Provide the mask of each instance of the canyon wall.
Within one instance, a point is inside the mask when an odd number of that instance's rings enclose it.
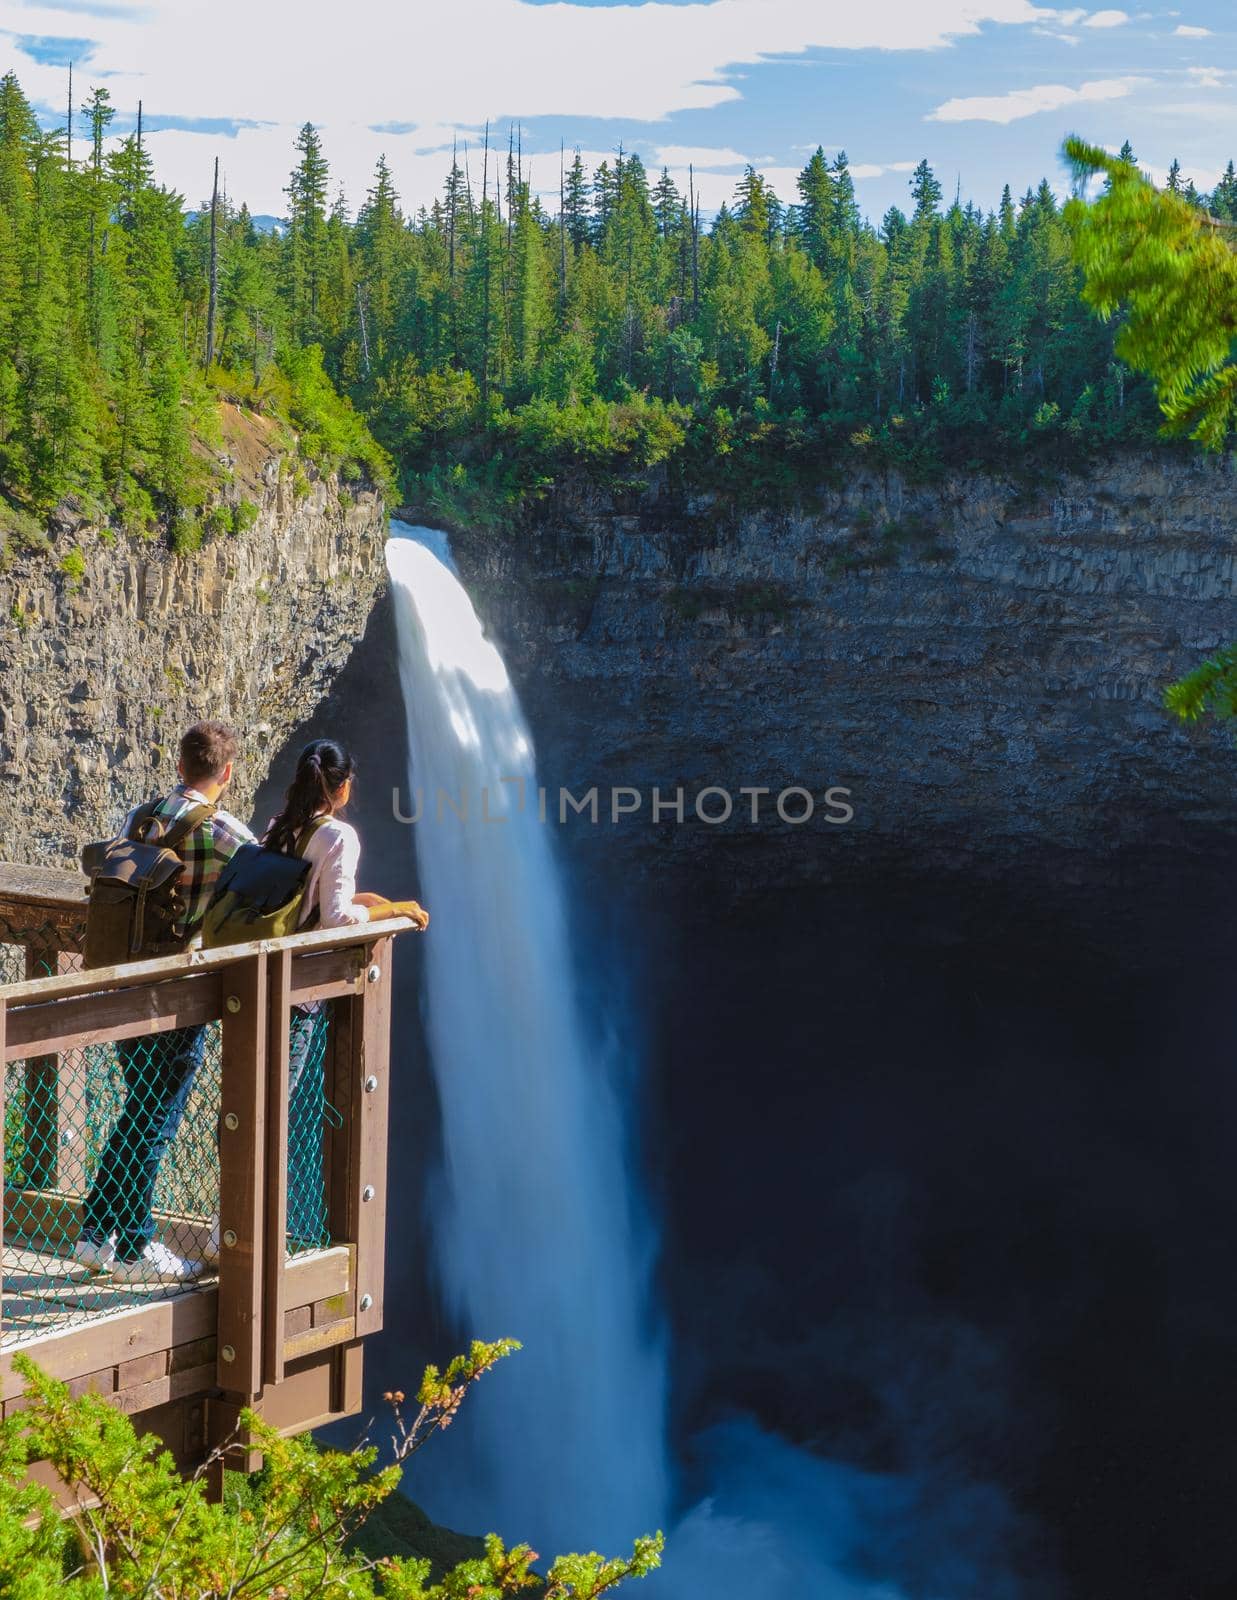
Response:
[[[468,585],[517,675],[535,731],[552,814],[560,784],[577,797],[599,786],[599,821],[568,819],[573,848],[602,844],[627,870],[716,875],[752,888],[821,881],[880,862],[1000,878],[1022,868],[1063,884],[1119,883],[1142,852],[1211,852],[1232,834],[1236,767],[1231,734],[1211,722],[1184,729],[1161,709],[1163,686],[1237,633],[1237,478],[1229,465],[1167,451],[1126,458],[1039,490],[972,474],[921,489],[891,476],[856,477],[842,490],[823,490],[811,510],[742,512],[704,495],[683,497],[656,483],[622,496],[567,486],[540,504],[524,525],[491,536],[455,529],[453,548]],[[817,803],[812,821],[795,826],[777,815],[776,796],[789,785],[810,789]],[[694,819],[694,795],[709,786],[733,796],[734,815],[715,825]],[[683,788],[687,821],[651,816],[654,787],[665,802]],[[823,797],[831,785],[846,787],[855,818],[842,826]],[[615,788],[636,790],[642,809],[612,822]],[[712,795],[704,809],[718,817],[726,800]],[[807,802],[791,796],[784,809],[799,816]]]
[[[273,425],[228,407],[224,419],[224,463],[233,474],[230,498],[256,506],[256,521],[243,532],[215,536],[193,553],[177,556],[163,542],[110,535],[69,521],[56,527],[52,552],[9,554],[0,581],[0,859],[60,866],[74,864],[82,843],[114,831],[127,806],[174,784],[177,742],[184,725],[203,716],[232,721],[245,735],[245,753],[226,803],[244,818],[273,756],[319,701],[354,648],[384,581],[385,513],[379,497],[297,471]]]

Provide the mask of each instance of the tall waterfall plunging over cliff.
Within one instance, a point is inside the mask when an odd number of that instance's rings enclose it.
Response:
[[[613,1551],[664,1521],[668,1495],[664,1435],[665,1382],[660,1342],[648,1319],[649,1244],[629,1199],[627,1129],[605,1054],[592,1037],[579,1008],[563,900],[546,825],[540,820],[532,742],[506,669],[451,568],[443,535],[395,523],[386,554],[394,591],[411,760],[412,813],[422,895],[434,919],[425,945],[427,1029],[441,1107],[443,1159],[432,1202],[437,1262],[445,1302],[465,1333],[482,1338],[516,1337],[525,1348],[473,1398],[436,1457],[430,1497],[456,1524],[532,1541],[542,1552],[589,1547]]]

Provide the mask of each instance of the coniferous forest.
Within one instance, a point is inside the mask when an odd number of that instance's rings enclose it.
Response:
[[[193,203],[161,186],[140,128],[119,142],[108,137],[115,113],[106,89],[95,89],[59,130],[43,129],[12,73],[0,81],[0,483],[10,527],[33,538],[57,504],[190,548],[216,526],[218,401],[227,399],[283,420],[309,464],[382,484],[404,501],[483,522],[542,489],[563,469],[632,474],[664,461],[691,480],[773,500],[862,461],[929,476],[953,467],[1035,468],[1153,437],[1160,423],[1150,386],[1113,355],[1119,319],[1101,320],[1082,301],[1068,218],[1048,181],[987,211],[947,196],[926,161],[913,172],[905,209],[892,208],[876,223],[860,214],[845,154],[814,153],[788,196],[749,168],[718,215],[702,220],[698,199],[622,150],[592,173],[566,152],[556,207],[537,196],[514,136],[456,154],[434,206],[407,215],[385,160],[356,204],[336,189],[318,131],[308,123],[295,141],[283,225],[266,228],[209,182]],[[1221,217],[1237,218],[1237,178],[1231,165],[1213,196],[1175,188]]]

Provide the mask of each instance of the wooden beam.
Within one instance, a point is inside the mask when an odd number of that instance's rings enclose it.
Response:
[[[312,1353],[289,1364],[285,1381],[265,1394],[259,1407],[263,1420],[283,1434],[299,1433],[328,1423],[345,1414],[337,1405],[341,1387],[338,1378],[338,1350],[333,1348]]]
[[[323,952],[293,953],[291,975],[291,999],[301,1004],[358,992],[366,962],[366,946],[351,945],[342,948]]]
[[[191,1290],[151,1305],[95,1318],[86,1324],[39,1338],[27,1339],[0,1354],[0,1400],[9,1401],[20,1394],[25,1383],[12,1367],[13,1355],[19,1352],[30,1355],[47,1374],[67,1381],[110,1364],[117,1365],[155,1351],[169,1350],[215,1334],[218,1314],[218,1296],[215,1288]]]
[[[284,1340],[284,1351],[285,1361],[290,1362],[320,1351],[354,1340],[357,1336],[354,1317],[347,1317]]]
[[[267,960],[261,952],[234,962],[223,978],[223,1017],[219,1152],[221,1249],[219,1275],[218,1384],[228,1393],[251,1401],[262,1388],[261,1340],[263,1291],[263,1214],[266,1143],[266,1066],[268,1042]]]
[[[285,1269],[286,1287],[286,1303],[289,1308],[309,1304],[330,1296],[348,1292],[354,1280],[355,1246],[342,1244],[288,1262]]]
[[[177,1400],[206,1395],[215,1387],[215,1362],[165,1375],[126,1389],[117,1389],[110,1397],[117,1409],[131,1415]]]
[[[172,981],[98,993],[80,993],[35,1004],[14,1003],[13,995],[14,985],[3,991],[9,1007],[10,1025],[5,1045],[5,1060],[70,1051],[94,1044],[158,1033],[215,1020],[220,1016],[220,979],[217,971],[184,975]],[[38,983],[56,983],[64,980],[53,978]]]
[[[285,1311],[289,1108],[290,1009],[293,958],[289,950],[276,951],[268,959],[268,1020],[267,1125],[264,1259],[265,1301],[263,1312],[262,1384],[278,1384],[284,1377],[284,1315]]]
[[[0,900],[17,902],[29,907],[50,906],[74,906],[82,914],[86,903],[88,880],[79,872],[40,866],[0,862]]]
[[[239,959],[268,954],[284,948],[305,952],[368,944],[376,937],[389,937],[415,928],[410,919],[399,917],[380,922],[333,929],[319,929],[269,940],[252,941],[211,950],[193,949],[171,956],[25,981],[0,987],[11,1006],[157,982],[197,971],[223,969]]]
[[[354,1415],[361,1410],[363,1402],[363,1356],[364,1346],[360,1340],[340,1346],[336,1356],[335,1381],[335,1391],[332,1404],[335,1411],[344,1416]]]

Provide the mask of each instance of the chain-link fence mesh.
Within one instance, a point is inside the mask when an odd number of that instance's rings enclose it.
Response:
[[[288,1253],[293,1256],[326,1247],[330,1242],[324,1169],[324,1132],[328,1121],[340,1127],[342,1120],[325,1093],[325,1070],[330,1017],[329,1006],[319,1004],[309,1007],[293,1007],[291,1015],[289,1085],[287,1222]]]
[[[212,1023],[7,1063],[4,1076],[3,1302],[0,1341],[5,1346],[182,1291],[187,1285],[214,1280],[219,1250],[218,1126],[221,1059],[221,1025]],[[324,1077],[331,1008],[321,1005],[292,1010],[290,1037],[287,1252],[292,1257],[330,1244],[323,1158],[325,1122],[337,1115],[326,1098]],[[64,927],[31,929],[0,923],[0,982],[81,969]]]
[[[148,1302],[212,1277],[217,1256],[219,1175],[216,1135],[219,1103],[220,1032],[218,1023],[10,1063],[5,1073],[3,1342],[70,1326],[95,1315]]]

